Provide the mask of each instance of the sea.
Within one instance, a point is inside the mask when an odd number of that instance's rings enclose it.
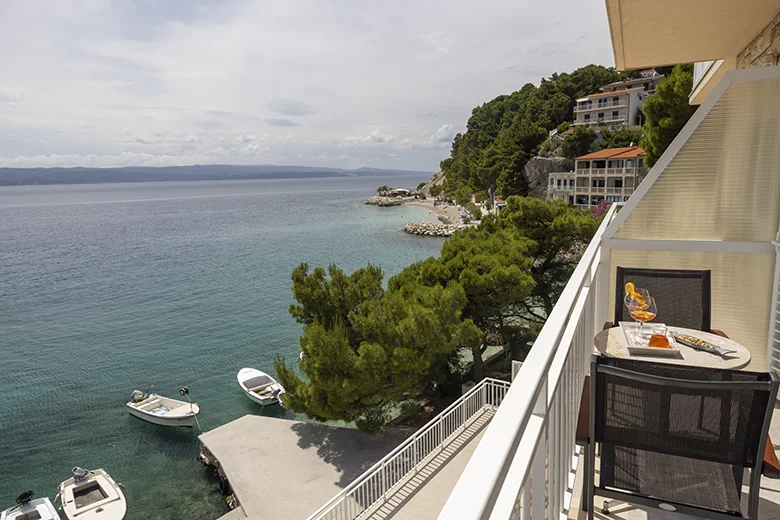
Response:
[[[301,327],[287,312],[292,300],[290,274],[303,261],[313,267],[334,264],[350,272],[369,263],[381,266],[388,278],[411,263],[439,254],[442,239],[407,235],[401,230],[406,221],[434,219],[426,209],[409,206],[382,208],[362,204],[381,184],[411,188],[427,178],[407,175],[387,177],[29,186],[0,187],[0,511],[14,504],[15,497],[27,489],[54,499],[58,483],[70,476],[71,467],[104,468],[125,487],[129,519],[214,519],[228,512],[216,480],[198,460],[198,428],[165,428],[144,422],[123,411],[132,390],[153,387],[161,394],[177,398],[180,387],[188,386],[192,400],[200,404],[200,425],[206,431],[248,414],[306,420],[277,406],[262,408],[249,400],[237,386],[236,373],[244,366],[272,372],[277,353],[293,364],[298,358]]]

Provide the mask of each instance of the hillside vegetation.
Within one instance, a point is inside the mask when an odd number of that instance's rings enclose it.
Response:
[[[696,108],[689,106],[687,96],[691,88],[692,78],[690,65],[656,69],[668,77],[659,83],[657,93],[649,98],[643,129],[609,131],[604,127],[599,138],[593,130],[579,126],[555,146],[549,141],[549,132],[555,129],[562,133],[569,128],[577,98],[597,92],[603,85],[638,75],[638,71],[618,72],[611,68],[589,64],[570,73],[558,73],[543,79],[538,86],[529,83],[509,95],[502,95],[473,109],[465,133],[455,135],[450,156],[439,164],[446,179],[445,192],[458,200],[469,198],[472,192],[494,192],[505,198],[511,195],[528,195],[528,182],[523,172],[528,160],[538,154],[546,155],[555,154],[570,159],[603,148],[643,144],[648,145],[651,164],[665,149]]]

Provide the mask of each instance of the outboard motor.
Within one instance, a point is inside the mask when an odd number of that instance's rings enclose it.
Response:
[[[138,390],[134,390],[131,394],[131,401],[135,403],[142,401],[146,398],[146,394],[145,393]]]
[[[90,472],[89,470],[79,467],[73,467],[72,471],[75,483],[86,479]]]
[[[19,495],[16,499],[17,505],[22,506],[29,504],[32,499],[34,495],[33,490],[28,490]]]

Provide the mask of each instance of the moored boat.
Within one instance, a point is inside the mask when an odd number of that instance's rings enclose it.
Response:
[[[136,390],[131,393],[131,399],[126,405],[129,414],[154,424],[165,426],[177,426],[190,427],[194,426],[199,409],[198,404],[169,398],[153,393],[146,393]],[[187,396],[190,391],[185,387],[180,390],[180,395]]]
[[[122,520],[126,513],[126,500],[121,488],[105,470],[101,469],[91,470],[76,467],[72,469],[73,477],[62,482],[59,487],[58,497],[61,501],[61,507],[68,520]]]
[[[60,517],[52,503],[47,497],[39,498],[33,498],[35,493],[31,490],[23,493],[16,498],[16,505],[0,513],[0,520],[60,520]]]
[[[274,378],[262,371],[251,368],[242,368],[237,375],[237,379],[240,386],[245,393],[250,399],[263,406],[280,403],[280,397],[285,391],[283,387]]]

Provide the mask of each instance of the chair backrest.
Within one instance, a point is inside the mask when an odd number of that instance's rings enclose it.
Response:
[[[591,404],[595,441],[605,446],[634,449],[752,468],[761,460],[777,389],[777,376],[773,374],[708,368],[593,356],[591,385],[595,381]]]
[[[631,281],[636,287],[647,289],[656,302],[657,310],[655,322],[675,326],[707,331],[711,330],[711,271],[652,269],[616,267],[615,325],[621,321],[632,321],[624,304],[624,285]]]

